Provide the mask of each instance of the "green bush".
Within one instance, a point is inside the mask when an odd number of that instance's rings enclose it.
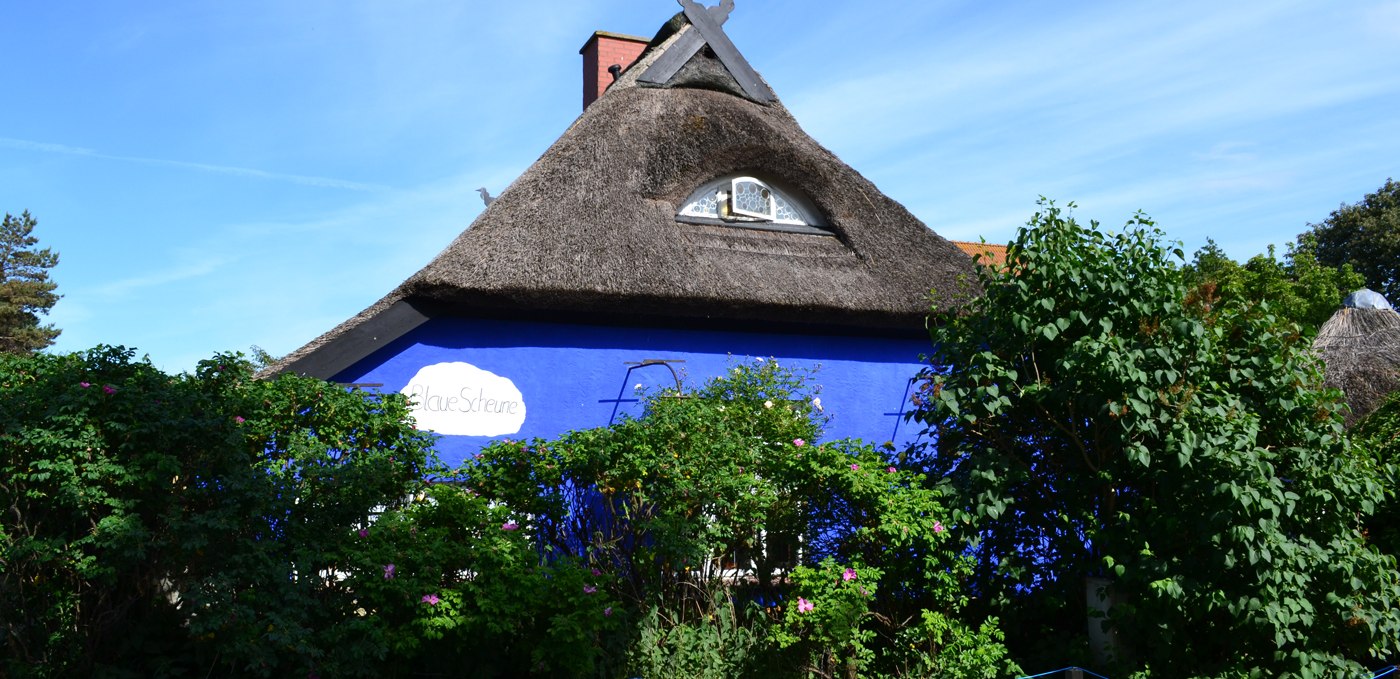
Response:
[[[429,437],[413,429],[402,397],[369,395],[325,382],[288,376],[260,382],[239,357],[218,356],[188,375],[168,376],[124,349],[101,348],[76,356],[0,357],[0,498],[8,509],[0,523],[0,615],[6,635],[5,676],[374,676],[788,676],[844,674],[867,676],[995,676],[1010,670],[994,621],[963,622],[968,570],[937,494],[916,473],[891,467],[882,452],[852,442],[818,443],[819,423],[802,379],[768,362],[745,364],[694,392],[647,394],[646,417],[546,441],[496,443],[465,468],[452,472],[432,466]]]
[[[374,398],[317,380],[290,377],[255,381],[247,363],[231,355],[202,362],[194,375],[168,376],[123,348],[98,348],[81,355],[0,356],[0,498],[5,508],[0,541],[0,609],[6,634],[5,674],[9,676],[75,676],[283,675],[324,665],[351,671],[384,652],[382,630],[361,634],[360,644],[343,643],[356,627],[358,606],[344,575],[358,547],[356,527],[366,527],[377,508],[395,505],[419,488],[429,460],[430,440],[410,426],[405,402],[397,396]]]
[[[891,466],[882,452],[853,442],[818,443],[820,419],[803,377],[767,361],[744,363],[692,393],[665,392],[646,395],[646,416],[605,428],[570,433],[554,441],[505,442],[490,446],[463,472],[473,489],[491,502],[508,509],[541,556],[540,569],[570,568],[589,573],[601,606],[634,627],[614,629],[630,647],[628,672],[645,676],[800,676],[804,675],[919,676],[945,669],[955,676],[995,676],[1010,670],[993,623],[976,629],[958,618],[966,599],[961,580],[969,570],[950,531],[937,492],[927,489],[918,474]],[[604,654],[606,635],[593,638]]]
[[[1366,463],[1372,466],[1376,475],[1381,478],[1384,496],[1374,513],[1366,520],[1366,533],[1368,540],[1382,551],[1394,557],[1400,557],[1400,392],[1392,395],[1379,407],[1350,430],[1353,438],[1363,450]]]
[[[919,415],[936,436],[936,445],[919,459],[951,492],[948,502],[967,529],[978,562],[972,585],[986,611],[1003,614],[1019,657],[1042,663],[1116,664],[1115,673],[1150,667],[1171,676],[1344,676],[1400,653],[1400,587],[1393,559],[1370,550],[1359,529],[1382,497],[1381,480],[1344,437],[1334,396],[1315,391],[1320,380],[1306,343],[1292,324],[1278,322],[1267,306],[1219,305],[1188,293],[1178,265],[1181,256],[1141,214],[1116,235],[1080,225],[1051,203],[1010,244],[1007,271],[982,270],[987,295],[933,329],[935,348]],[[1117,638],[1091,648],[1090,625],[1106,626]],[[1090,592],[1111,604],[1106,619],[1085,604]]]

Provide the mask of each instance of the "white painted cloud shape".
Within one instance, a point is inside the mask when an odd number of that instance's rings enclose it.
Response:
[[[413,401],[412,411],[419,427],[446,435],[493,436],[516,433],[524,425],[526,406],[521,392],[509,378],[492,373],[465,362],[443,362],[422,367],[401,391]]]

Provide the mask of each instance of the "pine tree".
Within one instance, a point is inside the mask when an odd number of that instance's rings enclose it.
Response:
[[[31,354],[51,345],[61,331],[52,325],[40,325],[39,314],[46,314],[61,296],[54,293],[57,285],[49,279],[49,270],[57,264],[59,255],[47,248],[34,249],[39,240],[30,234],[37,222],[26,210],[18,218],[6,213],[0,225],[0,352],[18,354]]]

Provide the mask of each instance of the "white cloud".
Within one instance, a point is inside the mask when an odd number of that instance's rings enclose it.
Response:
[[[332,178],[264,171],[258,169],[146,157],[105,154],[89,148],[0,137],[0,146],[40,152],[80,156],[109,160],[191,169],[199,171],[310,186],[358,191],[389,191],[391,187],[349,181]]]

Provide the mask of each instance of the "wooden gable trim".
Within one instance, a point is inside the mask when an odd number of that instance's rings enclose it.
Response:
[[[709,13],[703,7],[693,0],[678,0],[683,8],[687,18],[698,31],[720,60],[740,85],[748,96],[761,103],[770,103],[776,100],[776,96],[762,80],[741,54],[719,25],[713,21]],[[727,4],[732,5],[732,0],[727,0]]]
[[[382,312],[348,331],[342,336],[322,346],[296,361],[286,366],[280,371],[326,379],[330,379],[371,354],[426,322],[429,316],[410,302],[401,299]]]
[[[676,40],[637,80],[656,85],[664,85],[706,44],[705,39],[700,32],[692,27],[690,30],[685,30]],[[707,8],[708,12],[717,24],[721,25],[726,22],[733,7],[733,0],[729,1],[718,6]]]

